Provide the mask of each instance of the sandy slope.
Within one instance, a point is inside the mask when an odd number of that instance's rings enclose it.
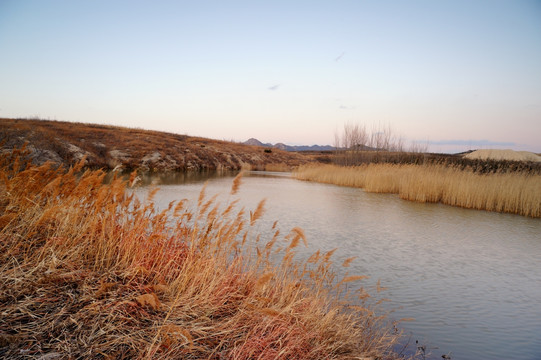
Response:
[[[524,151],[516,151],[508,149],[503,150],[497,149],[485,149],[481,150],[477,150],[464,156],[465,158],[472,159],[486,159],[503,160],[522,161],[526,161],[541,162],[541,156],[535,154],[535,153]]]

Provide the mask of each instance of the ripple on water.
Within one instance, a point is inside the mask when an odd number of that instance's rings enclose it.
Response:
[[[283,234],[296,225],[304,229],[310,245],[308,249],[299,248],[299,257],[309,255],[317,249],[329,250],[337,247],[336,259],[358,256],[348,269],[352,273],[372,276],[362,284],[373,287],[379,278],[388,290],[378,295],[392,299],[385,307],[396,310],[393,314],[396,318],[416,318],[414,322],[406,322],[401,325],[411,337],[410,343],[414,348],[416,339],[431,351],[435,360],[451,351],[453,359],[505,359],[528,360],[541,358],[541,272],[538,267],[541,262],[541,220],[511,215],[456,208],[438,204],[422,204],[400,200],[396,195],[366,193],[362,190],[298,181],[282,177],[245,177],[239,194],[242,206],[253,209],[262,198],[267,198],[265,221],[269,227],[277,219]],[[202,184],[172,185],[163,186],[155,200],[165,208],[173,198],[197,198]],[[213,178],[208,184],[207,193],[212,194],[217,192],[228,195],[232,178]],[[259,229],[266,229],[264,221]]]

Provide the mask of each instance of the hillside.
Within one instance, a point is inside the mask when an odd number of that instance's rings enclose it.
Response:
[[[50,161],[67,166],[72,165],[86,156],[86,167],[112,169],[119,166],[126,170],[136,169],[146,171],[189,171],[212,170],[237,170],[242,168],[263,169],[279,165],[283,168],[290,168],[309,162],[310,158],[297,153],[291,153],[277,149],[266,149],[261,147],[176,134],[161,132],[112,126],[32,119],[9,119],[1,118],[0,123],[0,150],[4,152],[27,143],[33,162],[39,164]]]

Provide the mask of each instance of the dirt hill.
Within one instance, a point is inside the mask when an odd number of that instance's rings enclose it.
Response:
[[[541,156],[535,154],[535,153],[524,151],[515,151],[508,149],[503,150],[497,149],[483,149],[474,151],[464,156],[465,158],[472,159],[480,159],[484,160],[488,159],[497,160],[522,161],[537,162],[541,162]]]
[[[277,167],[294,167],[311,161],[309,157],[276,149],[268,149],[236,143],[162,132],[103,125],[28,119],[0,119],[0,146],[3,153],[26,143],[34,162],[40,164],[50,161],[67,166],[73,164],[86,156],[86,167],[112,169],[120,165],[126,170],[136,169],[151,171],[237,170],[242,168],[261,169]]]

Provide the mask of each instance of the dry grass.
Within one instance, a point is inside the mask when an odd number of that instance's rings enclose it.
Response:
[[[278,172],[289,172],[293,170],[293,168],[285,163],[270,163],[265,165],[265,171]]]
[[[366,292],[351,286],[363,277],[347,276],[339,282],[332,272],[332,252],[315,254],[305,262],[294,261],[295,248],[307,240],[301,229],[295,228],[283,238],[276,232],[265,241],[254,233],[254,225],[264,211],[264,201],[252,212],[237,209],[234,195],[241,183],[240,177],[233,183],[230,204],[222,206],[202,190],[194,212],[185,201],[172,202],[167,210],[158,212],[152,202],[153,190],[142,204],[120,179],[104,186],[102,171],[81,171],[81,164],[65,172],[47,164],[39,167],[21,161],[20,151],[0,157],[0,357],[14,359],[32,358],[51,359],[89,358],[104,359],[319,359],[398,358],[391,349],[398,339],[395,326],[365,304]],[[357,307],[344,302],[347,284],[351,300],[357,299]]]
[[[311,160],[300,154],[275,149],[270,153],[265,152],[265,148],[237,143],[163,132],[113,126],[30,119],[10,119],[0,118],[0,143],[4,149],[20,148],[26,141],[32,149],[34,162],[40,164],[49,159],[60,162],[67,167],[75,164],[82,156],[87,155],[85,167],[112,169],[119,165],[128,170],[133,169],[164,171],[237,170],[243,168],[264,169],[266,165],[283,163],[290,167],[298,166]]]
[[[445,204],[467,208],[492,211],[513,213],[533,217],[541,217],[541,175],[515,172],[482,174],[476,173],[468,169],[461,169],[452,166],[434,165],[405,165],[383,164],[369,164],[356,167],[322,166],[302,167],[295,172],[295,177],[299,179],[362,188],[369,192],[390,193],[396,193],[403,199],[421,202],[440,202]]]

